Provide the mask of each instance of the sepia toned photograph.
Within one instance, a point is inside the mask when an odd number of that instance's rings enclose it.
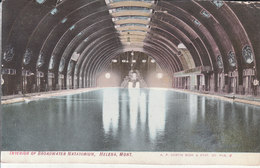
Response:
[[[2,0],[1,5],[1,162],[6,164],[17,163],[72,163],[119,164],[204,165],[245,165],[260,166],[260,2],[256,1],[192,0]]]

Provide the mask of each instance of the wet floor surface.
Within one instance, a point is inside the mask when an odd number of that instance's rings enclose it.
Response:
[[[260,152],[260,107],[237,103],[228,102],[217,99],[200,96],[196,95],[164,90],[148,89],[123,89],[110,88],[101,90],[93,91],[84,93],[21,103],[2,105],[2,150],[6,150],[10,151],[17,150],[51,151],[55,150],[64,151],[164,151],[183,152],[187,151],[196,152]]]

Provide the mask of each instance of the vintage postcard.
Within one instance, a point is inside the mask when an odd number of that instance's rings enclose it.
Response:
[[[191,0],[2,0],[1,5],[1,151],[1,162],[3,167],[14,164],[108,164],[171,165],[213,165],[260,166],[260,3],[255,1]]]

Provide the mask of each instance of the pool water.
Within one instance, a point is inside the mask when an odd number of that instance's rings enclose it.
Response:
[[[183,152],[187,151],[196,152],[260,152],[260,107],[243,104],[224,101],[217,99],[185,93],[181,93],[169,90],[151,89],[130,89],[109,88],[72,95],[48,98],[35,101],[5,105],[2,105],[2,150],[7,151],[27,151],[25,150],[42,151],[162,151]]]

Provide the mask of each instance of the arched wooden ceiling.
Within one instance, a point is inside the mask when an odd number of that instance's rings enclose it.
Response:
[[[3,67],[16,69],[17,75],[21,76],[22,68],[33,72],[40,71],[45,73],[52,72],[57,75],[58,73],[67,75],[70,61],[74,63],[72,72],[79,78],[83,78],[91,83],[111,62],[112,58],[123,52],[130,51],[141,51],[154,58],[170,76],[179,71],[185,70],[178,55],[179,50],[178,46],[181,42],[190,53],[196,66],[208,66],[215,72],[227,73],[231,71],[238,71],[241,84],[243,69],[255,68],[259,79],[260,69],[260,45],[260,38],[259,2],[241,3],[216,0],[208,1],[184,1],[158,0],[154,1],[146,0],[74,0],[4,0],[3,5],[3,28],[2,42],[3,46],[2,61]],[[240,11],[244,11],[242,15]]]

